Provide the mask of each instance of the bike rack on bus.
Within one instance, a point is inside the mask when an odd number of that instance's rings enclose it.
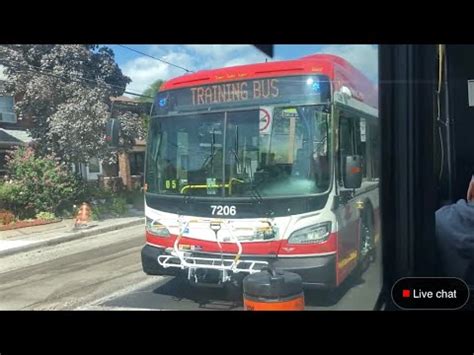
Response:
[[[178,217],[180,232],[174,243],[173,250],[170,255],[162,255],[158,256],[157,260],[160,265],[165,268],[171,267],[183,269],[188,269],[188,279],[193,279],[197,282],[196,270],[201,269],[209,269],[221,271],[222,273],[221,282],[230,281],[231,277],[229,272],[236,273],[255,273],[260,271],[263,267],[268,266],[268,262],[264,261],[250,260],[239,260],[242,253],[242,246],[240,242],[233,233],[232,226],[229,221],[211,220],[203,220],[199,221],[191,220],[186,222],[183,227]],[[188,228],[189,224],[195,222],[209,222],[210,227],[214,232],[216,236],[216,240],[221,251],[221,258],[197,257],[191,256],[188,252],[179,249],[179,243],[185,230]],[[233,259],[224,259],[222,247],[218,234],[223,224],[227,227],[226,229],[229,233],[231,240],[238,246],[238,252]]]

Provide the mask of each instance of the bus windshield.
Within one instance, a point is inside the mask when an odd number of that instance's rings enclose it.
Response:
[[[301,106],[267,106],[250,109],[153,117],[150,125],[149,136],[146,180],[148,192],[169,195],[184,195],[208,197],[261,197],[296,196],[323,193],[329,189],[330,175],[328,120],[327,105],[303,105]]]

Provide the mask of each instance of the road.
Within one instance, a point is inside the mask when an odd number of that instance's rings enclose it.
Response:
[[[144,286],[137,285],[132,289],[121,291],[90,304],[86,309],[109,310],[125,309],[130,310],[242,310],[242,295],[240,290],[235,290],[193,287],[183,281],[173,277],[164,277],[154,281],[147,281]],[[375,304],[381,284],[381,258],[379,258],[359,277],[355,275],[349,278],[333,295],[320,291],[305,290],[305,310],[372,310]]]
[[[173,277],[147,276],[141,271],[140,250],[144,243],[143,226],[135,226],[38,250],[2,258],[0,265],[0,310],[58,310],[62,309],[119,310],[237,310],[242,309],[241,294],[239,290],[195,288]],[[305,292],[306,310],[326,309],[352,309],[356,310],[371,309],[375,302],[380,284],[380,257],[359,278],[355,277],[348,280],[332,298],[321,292]]]
[[[140,252],[144,239],[142,225],[102,234],[98,236],[84,238],[54,246],[2,258],[0,265],[0,310],[23,309],[73,309],[107,295],[132,284],[136,284],[147,279],[141,270],[140,261]]]

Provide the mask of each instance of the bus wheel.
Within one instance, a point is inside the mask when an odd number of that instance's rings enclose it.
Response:
[[[370,246],[369,248],[368,257],[370,262],[375,262],[377,255],[377,251],[375,241],[375,230],[373,218],[371,211],[367,213],[368,217],[367,220],[367,224],[369,227],[370,233],[369,242]]]
[[[360,255],[360,261],[363,266],[362,268],[364,269],[369,265],[365,265],[367,261],[369,263],[375,261],[375,252],[373,230],[373,224],[371,221],[371,216],[370,212],[365,213],[361,219],[360,230],[360,245],[359,249]]]

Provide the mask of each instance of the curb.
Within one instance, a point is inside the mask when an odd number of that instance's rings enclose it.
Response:
[[[40,247],[47,246],[51,246],[63,243],[69,241],[91,236],[98,234],[117,230],[132,226],[144,224],[146,218],[142,217],[137,217],[140,219],[120,223],[112,225],[107,226],[99,227],[95,229],[68,234],[59,236],[45,240],[40,241],[0,251],[0,257],[6,256],[18,253],[23,252],[29,251]]]

